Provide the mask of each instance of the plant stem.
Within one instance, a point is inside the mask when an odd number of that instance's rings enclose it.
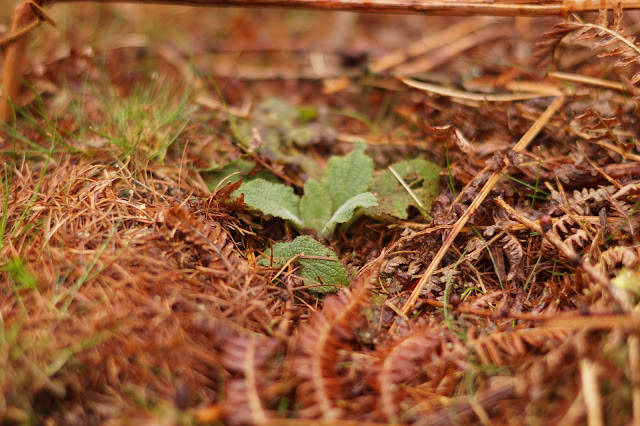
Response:
[[[541,5],[539,1],[530,0],[522,2],[513,2],[497,0],[480,2],[476,1],[438,0],[432,1],[396,0],[247,0],[130,0],[126,3],[146,3],[203,6],[230,7],[267,7],[332,10],[383,13],[406,14],[468,15],[517,16],[542,16],[563,15],[570,12],[585,11],[596,11],[602,9],[611,9],[619,5],[625,9],[640,8],[640,0],[570,0],[545,2]],[[101,3],[109,3],[122,2],[122,0],[96,0]],[[63,2],[80,0],[60,0]]]

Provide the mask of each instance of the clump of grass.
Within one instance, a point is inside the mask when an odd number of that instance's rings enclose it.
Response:
[[[104,122],[97,126],[89,126],[88,131],[103,139],[104,147],[112,151],[112,155],[124,163],[132,162],[136,164],[145,165],[152,161],[163,162],[169,148],[177,139],[186,126],[189,120],[189,94],[185,92],[181,93],[169,85],[163,85],[159,83],[153,83],[147,87],[136,86],[131,95],[124,97],[118,96],[113,89],[108,96],[100,97],[102,113],[105,118]]]
[[[132,169],[144,168],[152,162],[164,163],[168,150],[177,140],[189,122],[190,104],[190,92],[154,80],[148,84],[135,86],[129,96],[121,96],[113,85],[86,81],[79,90],[63,89],[71,100],[67,108],[60,115],[48,110],[48,102],[37,94],[33,103],[27,108],[19,109],[20,127],[15,126],[7,130],[14,140],[13,150],[9,152],[15,159],[21,156],[40,157],[52,154],[69,154],[80,155],[90,158],[107,158],[111,164],[133,164]]]

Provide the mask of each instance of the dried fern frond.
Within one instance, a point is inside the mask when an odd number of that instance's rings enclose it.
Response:
[[[570,196],[564,195],[559,191],[551,187],[549,188],[551,193],[549,198],[552,204],[551,212],[563,211],[555,207],[553,206],[562,206],[566,211],[582,215],[588,215],[596,213],[609,202],[609,198],[619,189],[612,185],[595,188],[584,188],[580,191],[576,190]]]
[[[593,242],[593,237],[589,233],[582,229],[580,229],[575,231],[575,233],[564,240],[565,244],[572,248],[574,251],[579,252]]]
[[[274,338],[252,335],[236,336],[225,341],[223,354],[221,361],[228,371],[240,377],[231,380],[227,383],[226,392],[225,411],[229,414],[228,420],[235,424],[259,424],[264,423],[274,415],[264,408],[262,402],[264,398],[265,390],[268,386],[267,371],[277,371],[277,368],[266,368],[281,343]]]
[[[622,16],[622,9],[619,5],[614,8],[613,21],[609,22],[607,10],[601,10],[598,18],[595,23],[584,22],[577,15],[571,15],[568,20],[555,25],[553,29],[543,35],[547,40],[541,42],[536,45],[537,49],[536,56],[542,59],[542,63],[553,61],[556,65],[555,51],[564,38],[570,34],[575,33],[571,38],[570,43],[587,40],[591,41],[591,49],[605,49],[596,55],[600,58],[607,58],[616,57],[617,59],[613,66],[621,67],[640,62],[640,43],[636,43],[635,38],[624,34],[625,29],[621,26]],[[631,84],[636,84],[640,79],[640,71],[631,78]]]
[[[611,197],[614,199],[618,199],[626,196],[630,196],[634,195],[636,196],[640,194],[640,183],[631,183],[626,185],[617,192]]]
[[[400,415],[400,401],[407,397],[406,385],[414,375],[420,374],[421,386],[429,382],[429,389],[437,389],[439,383],[447,374],[447,370],[454,365],[461,370],[465,368],[466,350],[459,339],[452,333],[443,333],[439,327],[427,327],[424,329],[401,337],[389,347],[378,351],[383,358],[375,379],[380,397],[378,408],[379,415],[387,421],[392,422],[397,422]],[[451,355],[454,350],[457,356]]]
[[[610,272],[620,265],[630,268],[636,267],[639,263],[638,254],[635,250],[629,247],[620,246],[616,246],[601,253],[598,263],[598,265],[604,272]]]
[[[520,359],[530,355],[532,351],[541,352],[546,352],[564,340],[570,334],[566,330],[556,329],[532,328],[523,328],[525,329],[512,330],[501,332],[495,332],[488,335],[484,335],[468,343],[478,356],[481,362],[485,364],[493,364],[502,366],[507,365],[512,365]]]
[[[165,224],[170,228],[169,237],[182,239],[206,253],[206,255],[212,256],[227,269],[229,276],[236,280],[248,273],[249,267],[243,258],[239,255],[233,242],[228,241],[228,235],[219,223],[207,221],[193,214],[185,207],[174,207],[166,211],[161,211],[158,216],[157,221]],[[205,256],[205,263],[209,262]]]
[[[609,135],[611,134],[613,128],[621,124],[619,117],[603,117],[597,112],[590,108],[588,108],[585,112],[575,117],[572,121],[571,126],[577,128],[589,138],[594,139]]]
[[[307,324],[301,327],[298,341],[299,353],[296,359],[297,370],[304,381],[298,388],[299,397],[305,406],[299,413],[302,417],[313,418],[321,418],[328,421],[340,418],[343,412],[335,403],[343,380],[338,374],[339,352],[349,348],[349,341],[354,339],[354,328],[361,322],[360,311],[369,299],[372,280],[376,278],[384,259],[385,252],[363,270],[347,289],[325,299],[323,308],[312,315]]]
[[[508,233],[500,240],[503,244],[503,250],[509,262],[509,271],[507,275],[507,281],[512,282],[515,280],[524,280],[523,269],[524,250],[521,243],[514,235]]]

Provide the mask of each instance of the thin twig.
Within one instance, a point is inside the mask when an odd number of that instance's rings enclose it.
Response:
[[[560,80],[587,85],[606,88],[624,92],[628,90],[627,87],[623,83],[615,82],[609,80],[593,77],[557,71],[552,71],[548,73],[548,76]]]

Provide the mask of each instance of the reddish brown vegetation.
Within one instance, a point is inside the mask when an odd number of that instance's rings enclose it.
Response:
[[[463,23],[456,39],[450,20],[438,19],[423,42],[431,56],[401,48],[422,35],[424,20],[362,16],[341,30],[353,31],[351,51],[324,38],[329,15],[318,14],[318,23],[285,13],[225,11],[215,18],[232,22],[229,27],[191,11],[176,15],[174,25],[190,28],[194,70],[181,47],[126,36],[96,55],[86,50],[81,28],[69,32],[68,41],[40,39],[28,77],[36,93],[23,90],[24,107],[16,125],[3,130],[2,242],[0,251],[0,415],[3,421],[79,424],[134,420],[178,422],[283,423],[289,418],[345,422],[437,424],[606,421],[617,424],[640,420],[639,291],[615,286],[615,274],[639,269],[640,139],[635,91],[637,65],[618,44],[628,39],[599,33],[575,20],[555,28],[541,48],[545,58],[554,54],[563,73],[547,76],[533,69],[532,40],[524,40],[532,22],[472,18],[467,25],[497,31],[496,43],[473,45]],[[299,167],[259,151],[246,153],[234,139],[234,122],[252,111],[244,104],[275,93],[295,103],[330,107],[337,138],[305,146],[304,154],[320,161],[349,150],[351,139],[364,139],[379,168],[403,157],[426,155],[444,166],[440,191],[429,220],[414,210],[409,221],[383,222],[364,217],[329,242],[356,277],[350,288],[323,298],[299,288],[294,264],[280,271],[256,266],[261,249],[295,235],[283,222],[246,210],[242,200],[230,198],[237,185],[207,186],[208,173],[195,170],[249,156],[257,163],[251,174],[267,170],[293,186],[305,182]],[[113,145],[119,128],[104,98],[128,99],[159,74],[164,85],[178,81],[190,84],[188,123],[174,119],[179,135],[163,152],[157,140],[165,127],[139,130],[145,140],[126,149]],[[362,64],[388,64],[390,52],[438,85],[459,89],[454,98],[415,90],[386,75],[363,73]],[[459,98],[461,92],[519,91],[527,85],[542,96],[524,101],[490,102]],[[599,55],[566,43],[576,31],[580,42],[600,41],[613,50]],[[458,222],[459,233],[431,275],[424,273]],[[298,60],[311,44],[326,61],[319,71]],[[465,39],[464,55],[447,55],[448,44],[429,42],[443,32],[451,45]],[[290,35],[280,23],[296,18],[305,21],[304,37]],[[608,27],[601,14],[599,23],[620,36],[627,15],[610,17]],[[234,74],[209,81],[204,77],[222,74],[248,47]],[[539,126],[530,144],[512,150],[532,127]],[[82,99],[83,113],[75,115],[67,97]],[[484,189],[487,197],[474,211],[465,214]],[[116,9],[105,9],[105,24],[113,23]],[[221,41],[214,36],[223,27],[230,35]],[[409,299],[424,275],[415,304]],[[608,67],[622,55],[625,67]],[[160,110],[153,100],[142,111]],[[541,120],[551,104],[558,108]],[[281,58],[285,67],[270,66]],[[377,35],[383,29],[396,37]]]

